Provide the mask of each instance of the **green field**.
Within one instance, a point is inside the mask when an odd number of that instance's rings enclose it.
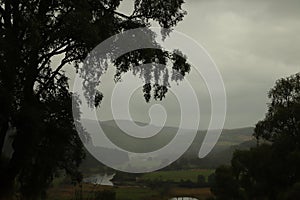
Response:
[[[171,188],[167,193],[162,196],[161,191],[151,189],[142,187],[116,187],[94,186],[85,184],[83,187],[83,200],[90,200],[94,199],[91,191],[95,192],[98,191],[108,190],[115,191],[117,200],[166,200],[171,198],[175,196],[193,196],[199,199],[199,200],[203,200],[207,198],[212,196],[209,188]],[[61,187],[48,190],[48,200],[68,200],[81,199],[74,196],[77,187],[71,186],[66,185]]]
[[[211,196],[209,188],[181,188],[176,186],[166,189],[165,193],[162,198],[161,188],[150,189],[149,187],[145,187],[141,182],[137,182],[133,181],[132,183],[137,185],[129,186],[117,186],[113,187],[88,184],[82,184],[82,193],[85,200],[90,200],[93,192],[107,190],[111,190],[116,192],[116,200],[147,200],[168,199],[174,196],[194,196],[200,199],[204,199],[207,197]],[[158,171],[145,174],[139,177],[140,181],[146,181],[150,180],[157,181],[168,181],[180,183],[181,179],[185,181],[189,180],[196,183],[198,175],[203,175],[207,179],[210,174],[214,173],[214,169],[194,169],[192,170],[188,170]],[[64,184],[62,179],[64,178],[60,177],[55,179],[51,187],[48,191],[48,200],[71,200],[75,198],[74,194],[80,190],[79,186],[74,186],[70,184]]]
[[[116,199],[121,200],[134,200],[149,199],[159,196],[159,193],[156,191],[152,190],[148,188],[141,188],[137,187],[133,188],[134,187],[130,188],[119,188],[115,189],[116,193]]]
[[[83,200],[93,200],[94,198],[93,193],[99,191],[107,190],[114,191],[116,194],[116,199],[119,200],[137,200],[160,199],[160,195],[159,191],[150,189],[150,188],[141,187],[135,186],[137,187],[121,187],[99,186],[94,186],[90,184],[83,184],[83,188],[82,192]],[[53,200],[67,200],[82,199],[74,196],[76,192],[76,191],[80,191],[78,187],[75,187],[71,185],[66,185],[54,188],[48,190],[48,198],[46,199]]]
[[[145,174],[140,178],[143,180],[161,180],[165,181],[170,180],[175,182],[179,182],[182,180],[190,180],[194,182],[197,182],[197,179],[198,175],[203,175],[206,179],[207,181],[208,176],[212,174],[214,171],[214,169],[197,169],[193,170],[189,170],[163,171],[159,171],[146,174]]]

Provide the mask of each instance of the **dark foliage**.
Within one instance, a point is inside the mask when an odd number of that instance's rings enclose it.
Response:
[[[157,21],[163,28],[171,28],[181,21],[185,13],[181,8],[183,0],[135,0],[133,13],[129,17],[116,11],[122,0],[0,0],[0,7],[0,142],[0,149],[2,153],[5,139],[9,130],[14,129],[14,133],[12,138],[14,151],[9,161],[1,159],[0,184],[0,199],[14,190],[20,192],[23,199],[37,199],[45,196],[45,190],[52,180],[55,172],[59,170],[64,170],[73,177],[74,181],[80,180],[81,176],[77,168],[84,156],[83,148],[75,127],[80,120],[79,101],[73,102],[76,116],[72,114],[72,95],[69,90],[68,79],[62,69],[66,66],[73,66],[80,72],[79,65],[93,48],[108,37],[128,29],[140,27],[149,27],[151,20]],[[146,56],[149,62],[154,55],[162,61],[165,56],[173,61],[176,69],[182,74],[189,71],[188,65],[174,56],[170,53],[166,54],[162,51]],[[154,80],[145,92],[145,97],[148,102],[151,86],[155,91],[154,99],[160,99],[165,96],[167,89],[158,85]],[[118,78],[120,73],[127,71],[126,55],[115,63]],[[96,92],[95,107],[100,104],[102,97],[101,92]],[[61,62],[56,66],[51,62],[54,56],[62,56]],[[82,131],[81,139],[88,140],[89,136]],[[131,66],[135,62],[141,58],[129,61]],[[184,68],[177,64],[183,63]],[[162,69],[161,73],[165,73],[165,69]]]
[[[299,199],[299,193],[297,187],[299,190],[300,172],[300,96],[300,74],[296,74],[284,79],[277,80],[275,87],[270,90],[269,95],[271,102],[267,113],[265,119],[257,123],[254,135],[258,141],[257,147],[242,151],[240,150],[234,153],[231,163],[232,166],[225,170],[221,166],[216,172],[216,189],[213,191],[219,199],[236,199],[234,194],[221,190],[233,181],[240,197],[237,199],[281,199]]]

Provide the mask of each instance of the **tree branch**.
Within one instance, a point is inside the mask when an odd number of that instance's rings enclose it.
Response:
[[[0,8],[0,12],[1,16],[4,16],[5,12],[5,11],[1,5]]]
[[[113,11],[113,13],[124,18],[130,19],[130,16],[128,16],[124,14],[120,13],[116,11]]]
[[[137,18],[142,17],[142,15],[134,15],[128,16],[122,13],[116,12],[118,11],[113,11],[113,13],[117,15],[127,19],[130,20]]]
[[[42,63],[38,69],[38,71],[41,71],[44,67],[49,61],[53,56],[61,54],[66,52],[70,49],[76,47],[75,45],[67,46],[69,45],[67,44],[71,45],[69,44],[73,41],[70,40],[65,42],[64,43],[56,48],[51,52],[42,56],[39,60],[38,63],[42,62]],[[44,62],[41,61],[45,60],[44,61]]]
[[[51,59],[53,56],[58,55],[64,53],[66,48],[60,51],[57,51],[62,48],[58,48],[58,49],[51,52],[52,53],[47,54],[41,58],[40,62],[42,62],[42,63],[38,69],[38,71],[41,71],[45,66]],[[45,60],[44,61],[44,62],[41,61]]]
[[[60,64],[52,74],[49,79],[48,79],[46,83],[43,84],[43,88],[41,89],[37,92],[37,96],[38,96],[48,87],[51,82],[55,77],[57,75],[58,75],[60,70],[68,63],[76,60],[76,58],[72,58],[70,59],[64,58],[61,62]]]
[[[2,8],[4,12],[3,14],[5,15],[3,15],[4,23],[5,27],[7,28],[12,26],[11,21],[11,2],[7,0],[6,2],[5,0],[4,7],[5,8]]]

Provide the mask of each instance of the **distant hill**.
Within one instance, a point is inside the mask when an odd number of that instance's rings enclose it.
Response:
[[[233,145],[228,147],[223,150],[219,151],[214,151],[214,150],[206,157],[202,159],[200,159],[196,162],[198,167],[203,168],[216,168],[221,165],[226,165],[230,164],[233,154],[235,150],[244,150],[249,149],[257,144],[255,140],[253,138],[252,140],[246,141],[242,143],[237,145]]]
[[[201,159],[198,158],[198,153],[206,133],[207,131],[199,130],[193,142],[189,148],[179,160],[182,160],[185,165],[187,160],[190,160],[192,167],[203,168],[214,168],[222,164],[229,164],[232,156],[235,149],[248,149],[256,144],[252,136],[254,129],[253,127],[245,127],[247,128],[231,129],[224,129],[217,143],[211,152],[205,158]],[[99,124],[97,121],[89,120],[84,120],[87,132],[94,134],[98,134],[100,125],[110,140],[124,149],[139,153],[152,151],[160,148],[166,145],[173,139],[179,129],[175,127],[165,127],[156,135],[148,139],[142,139],[134,138],[124,133],[117,125],[115,121],[106,121]],[[97,154],[101,154],[101,158],[108,159],[113,156],[116,164],[119,165],[126,165],[130,158],[125,151],[109,148],[103,144],[103,145],[93,147]],[[86,150],[86,157],[81,165],[81,169],[87,174],[92,174],[100,170],[107,169],[105,166],[96,159]],[[5,143],[4,151],[8,157],[12,154],[11,140],[7,136]],[[187,129],[183,130],[187,135],[192,131]],[[146,124],[139,122],[135,122],[141,126],[145,126]],[[121,122],[126,125],[126,120]],[[13,132],[8,135],[11,136]],[[158,128],[153,126],[151,127]]]
[[[201,168],[213,168],[218,166],[221,164],[225,164],[230,162],[232,155],[235,149],[244,149],[249,148],[255,144],[252,136],[254,129],[253,127],[245,127],[247,128],[231,129],[224,129],[217,143],[211,153],[207,157],[200,160],[198,157],[198,153],[206,133],[206,131],[198,131],[196,136],[191,146],[181,158],[197,160],[197,166]],[[99,124],[108,138],[118,146],[131,152],[142,153],[159,149],[169,143],[173,139],[177,132],[178,128],[172,127],[165,127],[156,135],[150,138],[142,139],[132,137],[123,132],[117,125],[115,121],[107,121],[97,124],[97,121],[85,120],[84,123],[88,125],[86,128],[89,133],[97,134],[99,130]],[[98,161],[93,158],[89,153],[83,165],[85,168],[90,167],[100,166]],[[109,149],[103,144],[104,151],[102,152],[108,155],[124,154],[126,152],[119,152],[115,149]],[[135,122],[141,126],[145,126],[146,124],[139,122]],[[190,134],[191,130],[183,130],[186,134]],[[126,160],[120,160],[120,162],[126,163]],[[121,122],[126,125],[126,120]],[[111,152],[115,154],[110,154]]]
[[[223,129],[220,137],[217,143],[210,154],[208,155],[225,150],[229,147],[241,144],[247,141],[249,141],[253,139],[252,135],[254,130],[254,128],[250,127],[245,127],[247,128],[231,129]],[[196,156],[197,156],[203,140],[206,133],[206,131],[199,131],[194,141],[189,149],[186,153],[185,155]]]
[[[179,128],[171,127],[163,127],[160,132],[156,135],[152,137],[145,139],[141,139],[132,137],[128,135],[123,131],[119,128],[115,121],[107,121],[98,123],[97,121],[89,120],[84,120],[84,122],[87,126],[87,132],[94,134],[99,134],[99,124],[106,135],[113,143],[122,148],[130,151],[138,153],[147,152],[161,148],[167,144],[173,139],[177,132]],[[241,143],[252,139],[253,129],[252,127],[245,127],[247,128],[231,129],[224,129],[215,148],[220,149],[225,148],[229,146],[236,145]],[[195,139],[192,145],[199,150],[207,131],[199,130]],[[191,133],[191,130],[183,129],[183,133],[187,134]],[[141,126],[145,126],[146,124],[139,122],[135,122]],[[126,121],[122,120],[121,123],[126,125]],[[152,125],[151,124],[150,127],[158,128]],[[105,144],[100,145],[105,147]],[[99,143],[101,144],[101,140]]]

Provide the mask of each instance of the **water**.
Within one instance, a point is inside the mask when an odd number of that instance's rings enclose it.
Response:
[[[96,185],[100,185],[113,186],[113,183],[111,181],[115,175],[115,174],[110,175],[104,174],[105,175],[97,174],[91,177],[88,177],[83,179],[83,182],[87,183],[91,183]]]

